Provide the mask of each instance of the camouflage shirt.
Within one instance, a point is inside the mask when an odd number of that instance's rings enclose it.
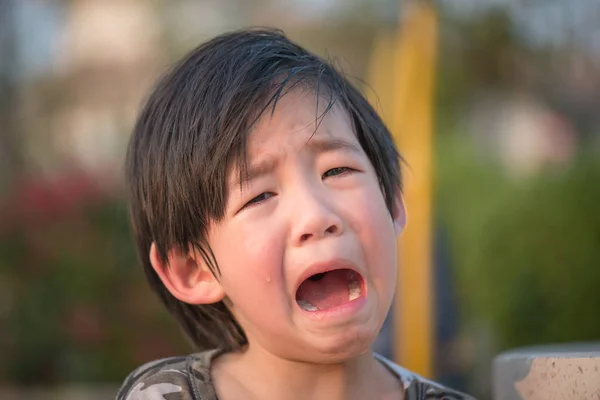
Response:
[[[148,363],[134,370],[127,378],[117,395],[116,400],[218,400],[210,377],[210,366],[213,359],[221,353],[218,349],[186,356],[169,358]],[[474,398],[447,388],[423,378],[399,366],[379,355],[375,354],[376,358],[403,382],[404,400],[474,400]]]

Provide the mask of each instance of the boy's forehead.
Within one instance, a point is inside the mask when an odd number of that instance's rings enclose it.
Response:
[[[279,100],[273,112],[271,108],[267,109],[248,136],[246,143],[245,153],[240,155],[244,160],[244,164],[239,161],[230,166],[228,177],[228,187],[232,188],[243,186],[242,183],[250,181],[257,171],[274,169],[278,158],[285,155],[287,147],[291,147],[295,151],[306,151],[317,153],[332,151],[338,151],[364,155],[362,148],[355,133],[347,111],[338,104],[330,104],[330,99],[318,98],[315,94],[299,93],[288,93]]]
[[[249,134],[247,142],[246,155],[249,160],[261,155],[274,143],[282,144],[303,143],[318,141],[341,141],[358,144],[348,113],[342,106],[328,98],[320,97],[313,93],[292,92],[282,97],[278,102],[274,109],[270,108],[263,114],[254,128]]]

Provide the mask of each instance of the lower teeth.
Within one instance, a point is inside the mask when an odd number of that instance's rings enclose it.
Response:
[[[299,306],[303,309],[307,311],[318,311],[318,308],[313,305],[312,304],[305,300],[298,300],[297,302]]]

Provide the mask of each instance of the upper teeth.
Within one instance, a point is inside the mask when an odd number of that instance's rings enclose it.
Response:
[[[355,300],[361,296],[361,290],[360,283],[355,279],[354,279],[350,281],[349,286],[349,301]]]

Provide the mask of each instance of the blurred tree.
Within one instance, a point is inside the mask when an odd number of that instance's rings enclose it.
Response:
[[[597,317],[600,301],[596,287],[600,279],[600,215],[597,210],[600,199],[600,164],[596,158],[586,157],[563,169],[549,169],[524,181],[512,181],[498,166],[487,161],[467,145],[464,136],[446,137],[438,144],[437,201],[440,218],[448,228],[455,278],[459,289],[463,322],[463,333],[478,350],[478,341],[487,353],[475,351],[470,361],[475,373],[480,368],[487,368],[493,355],[503,350],[522,346],[548,343],[597,340],[600,335],[600,321]]]
[[[50,183],[39,181],[24,183],[11,196],[9,204],[12,214],[0,227],[0,314],[3,319],[0,334],[0,351],[6,363],[0,370],[0,380],[21,384],[51,385],[68,382],[120,382],[134,367],[153,359],[182,353],[190,350],[173,322],[146,285],[141,269],[137,268],[137,261],[129,230],[125,204],[121,198],[98,187],[95,180],[87,176],[69,175]]]
[[[469,77],[469,83],[475,91],[484,87],[501,87],[508,88],[513,87],[517,79],[517,61],[521,51],[521,44],[515,33],[513,22],[505,8],[492,8],[480,17],[466,21],[460,29],[461,35],[465,39],[464,56],[459,59]]]
[[[7,0],[0,2],[0,54],[3,54],[0,58],[0,193],[5,192],[6,188],[13,184],[14,177],[21,169],[22,160],[19,142],[19,127],[17,119],[17,68],[17,64],[15,0]]]

